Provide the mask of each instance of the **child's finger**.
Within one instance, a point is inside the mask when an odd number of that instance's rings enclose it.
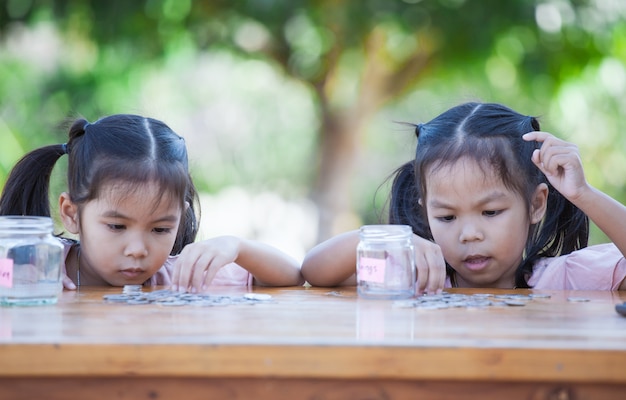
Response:
[[[429,267],[425,258],[421,255],[422,257],[417,258],[415,261],[416,265],[417,279],[417,293],[420,294],[424,292],[428,283],[429,277]]]
[[[203,278],[202,285],[197,287],[202,291],[206,291],[209,285],[210,285],[220,269],[231,262],[232,262],[226,255],[218,254],[212,261],[208,268],[207,267],[206,273]]]
[[[194,252],[188,251],[184,251],[188,249],[186,248],[181,253],[175,265],[174,273],[172,279],[173,285],[173,289],[182,292],[189,290],[193,272],[197,260],[197,256]]]
[[[445,281],[445,263],[441,254],[438,248],[432,248],[428,252],[420,253],[416,258],[416,264],[418,287],[418,293],[423,293],[424,291],[428,293],[436,293],[443,289]]]
[[[66,289],[71,290],[76,290],[77,288],[73,281],[66,275],[65,275],[62,280],[63,287]]]
[[[551,133],[540,131],[533,131],[527,133],[522,136],[522,139],[526,141],[534,141],[543,142],[547,139],[554,136],[550,134]]]
[[[212,253],[205,253],[200,256],[194,263],[191,269],[191,275],[189,285],[190,290],[193,292],[199,292],[204,285],[207,274],[209,274],[215,257]]]
[[[425,261],[428,266],[429,271],[428,276],[428,281],[425,289],[427,293],[439,293],[443,288],[445,283],[446,271],[445,262],[441,253],[437,250],[426,254]]]

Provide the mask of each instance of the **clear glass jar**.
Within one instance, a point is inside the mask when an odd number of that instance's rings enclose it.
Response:
[[[360,241],[357,247],[357,269],[356,273],[358,294],[363,297],[370,298],[392,299],[409,298],[415,296],[416,284],[416,272],[414,250],[412,242],[412,230],[410,226],[404,225],[367,225],[360,228]]]
[[[32,305],[55,304],[62,289],[62,279],[61,275],[63,258],[63,246],[58,239],[53,236],[53,222],[51,218],[45,217],[23,216],[0,216],[0,305]]]

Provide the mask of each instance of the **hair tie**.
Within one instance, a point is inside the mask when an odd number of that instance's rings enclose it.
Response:
[[[62,146],[62,150],[63,154],[69,154],[67,143],[64,143],[60,146]]]
[[[415,126],[415,136],[419,138],[421,130],[423,129],[424,124],[420,123]]]

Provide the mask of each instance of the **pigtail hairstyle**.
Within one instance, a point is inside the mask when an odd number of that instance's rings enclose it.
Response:
[[[516,270],[515,285],[519,288],[529,288],[527,280],[532,274],[533,266],[539,258],[557,256],[570,253],[587,245],[589,230],[589,218],[553,187],[542,172],[532,163],[532,152],[541,145],[537,142],[528,142],[520,138],[527,132],[541,130],[536,118],[522,115],[503,105],[491,103],[465,103],[450,109],[418,128],[418,142],[414,160],[398,169],[395,177],[390,205],[390,220],[394,223],[409,223],[413,228],[415,233],[432,241],[432,235],[428,226],[427,209],[417,204],[418,200],[424,202],[428,195],[426,185],[427,175],[464,157],[474,160],[486,171],[493,170],[499,176],[506,187],[518,193],[525,199],[527,209],[530,213],[532,197],[538,185],[545,182],[549,189],[546,214],[542,221],[530,227],[522,261]],[[410,187],[410,165],[414,166],[414,188]],[[455,273],[448,265],[448,273]]]
[[[391,189],[389,204],[389,213],[388,218],[390,224],[398,224],[411,226],[413,233],[421,237],[432,240],[432,235],[429,228],[422,205],[420,205],[420,185],[416,184],[415,167],[415,162],[413,160],[404,164],[393,173],[393,179]],[[419,139],[420,131],[423,125],[419,124],[415,126],[415,134]]]
[[[71,201],[77,205],[80,213],[85,203],[98,198],[103,187],[110,183],[121,183],[123,189],[128,191],[141,190],[146,183],[154,182],[163,194],[152,206],[156,207],[160,201],[176,201],[183,211],[176,239],[171,254],[178,254],[186,244],[194,242],[198,231],[198,220],[195,209],[199,206],[198,195],[189,172],[187,151],[184,139],[175,133],[161,121],[136,115],[118,114],[103,118],[91,124],[84,119],[77,119],[70,128],[68,144],[49,146],[33,151],[17,164],[9,178],[0,205],[2,214],[50,215],[48,200],[49,177],[55,162],[66,150],[69,156],[67,172],[68,193]]]
[[[65,152],[65,145],[56,144],[43,147],[32,151],[23,156],[12,169],[7,179],[0,198],[0,215],[19,215],[42,216],[50,217],[49,185],[53,168],[57,161]]]

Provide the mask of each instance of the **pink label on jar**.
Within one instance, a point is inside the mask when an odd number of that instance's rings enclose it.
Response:
[[[0,259],[0,286],[5,287],[12,288],[13,282],[13,259]]]
[[[384,283],[385,277],[386,259],[372,258],[364,257],[360,257],[359,264],[358,279],[364,281],[379,283]]]

